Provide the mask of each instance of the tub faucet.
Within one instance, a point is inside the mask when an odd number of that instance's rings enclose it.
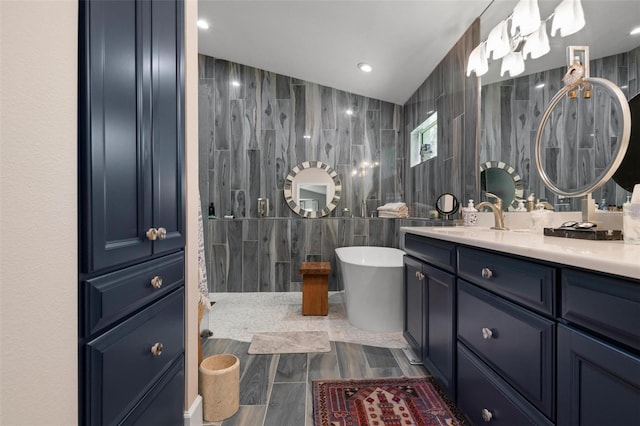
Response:
[[[486,201],[477,204],[476,208],[480,211],[484,207],[489,207],[492,211],[494,215],[495,225],[490,229],[501,230],[509,230],[504,225],[504,217],[502,209],[502,202],[501,198],[491,193],[487,192],[485,196],[495,198],[495,203],[493,203]]]

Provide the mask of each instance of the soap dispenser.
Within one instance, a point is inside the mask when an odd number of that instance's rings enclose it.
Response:
[[[478,210],[474,207],[474,202],[471,198],[468,202],[468,206],[462,209],[463,221],[463,226],[476,226],[478,219]]]
[[[520,199],[519,201],[518,199],[518,205],[516,209],[514,210],[517,212],[526,212],[527,210],[527,209],[524,204],[524,200]]]

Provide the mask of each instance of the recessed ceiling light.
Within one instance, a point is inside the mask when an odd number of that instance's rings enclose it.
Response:
[[[372,71],[372,66],[366,63],[358,63],[357,67],[362,71],[367,73]]]
[[[347,115],[352,115],[354,114],[353,110],[349,109],[347,109],[346,112]]]
[[[540,89],[545,87],[545,84],[544,83],[540,83],[535,86],[536,89]]]
[[[231,84],[235,87],[239,87],[240,85],[240,83],[239,82],[234,80],[234,81],[231,82]]]
[[[201,19],[197,21],[197,26],[202,29],[208,29],[209,27],[209,23],[206,21],[202,19]]]
[[[640,34],[640,26],[638,26],[631,30],[629,34],[631,35],[635,35]]]

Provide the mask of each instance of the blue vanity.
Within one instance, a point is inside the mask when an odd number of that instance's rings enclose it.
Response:
[[[405,337],[433,375],[472,424],[537,425],[607,425],[640,424],[640,247],[617,241],[565,240],[528,232],[496,231],[487,228],[463,227],[441,228],[401,227],[405,253]]]

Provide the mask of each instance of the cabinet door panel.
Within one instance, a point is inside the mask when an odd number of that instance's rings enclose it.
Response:
[[[448,392],[451,398],[455,400],[455,382],[454,378],[455,350],[455,276],[424,264],[423,269],[427,282],[426,308],[425,312],[426,322],[426,331],[423,355],[423,362],[432,374],[444,387]]]
[[[564,326],[560,324],[558,331],[558,425],[575,425],[588,426],[611,425],[640,425],[640,357],[620,350],[593,338]]]
[[[151,222],[151,185],[149,168],[142,167],[149,159],[148,147],[138,128],[138,102],[143,98],[141,81],[137,78],[136,69],[142,66],[141,58],[137,56],[136,34],[140,26],[139,8],[133,0],[82,2],[82,11],[86,24],[83,50],[80,74],[80,124],[79,144],[80,158],[81,224],[80,228],[82,247],[80,259],[82,272],[90,272],[141,258],[150,255],[152,248],[144,233]]]
[[[405,298],[406,302],[405,309],[404,336],[418,357],[422,360],[423,338],[423,325],[424,321],[423,317],[424,303],[424,281],[420,280],[416,274],[421,273],[422,263],[405,256],[404,259],[404,270]]]
[[[172,1],[151,2],[152,29],[151,46],[152,116],[153,175],[153,222],[155,227],[164,227],[167,231],[166,239],[154,241],[154,254],[170,251],[183,247],[185,242],[183,205],[184,201],[183,173],[184,153],[183,96],[181,59],[182,55],[182,18],[178,1]]]

